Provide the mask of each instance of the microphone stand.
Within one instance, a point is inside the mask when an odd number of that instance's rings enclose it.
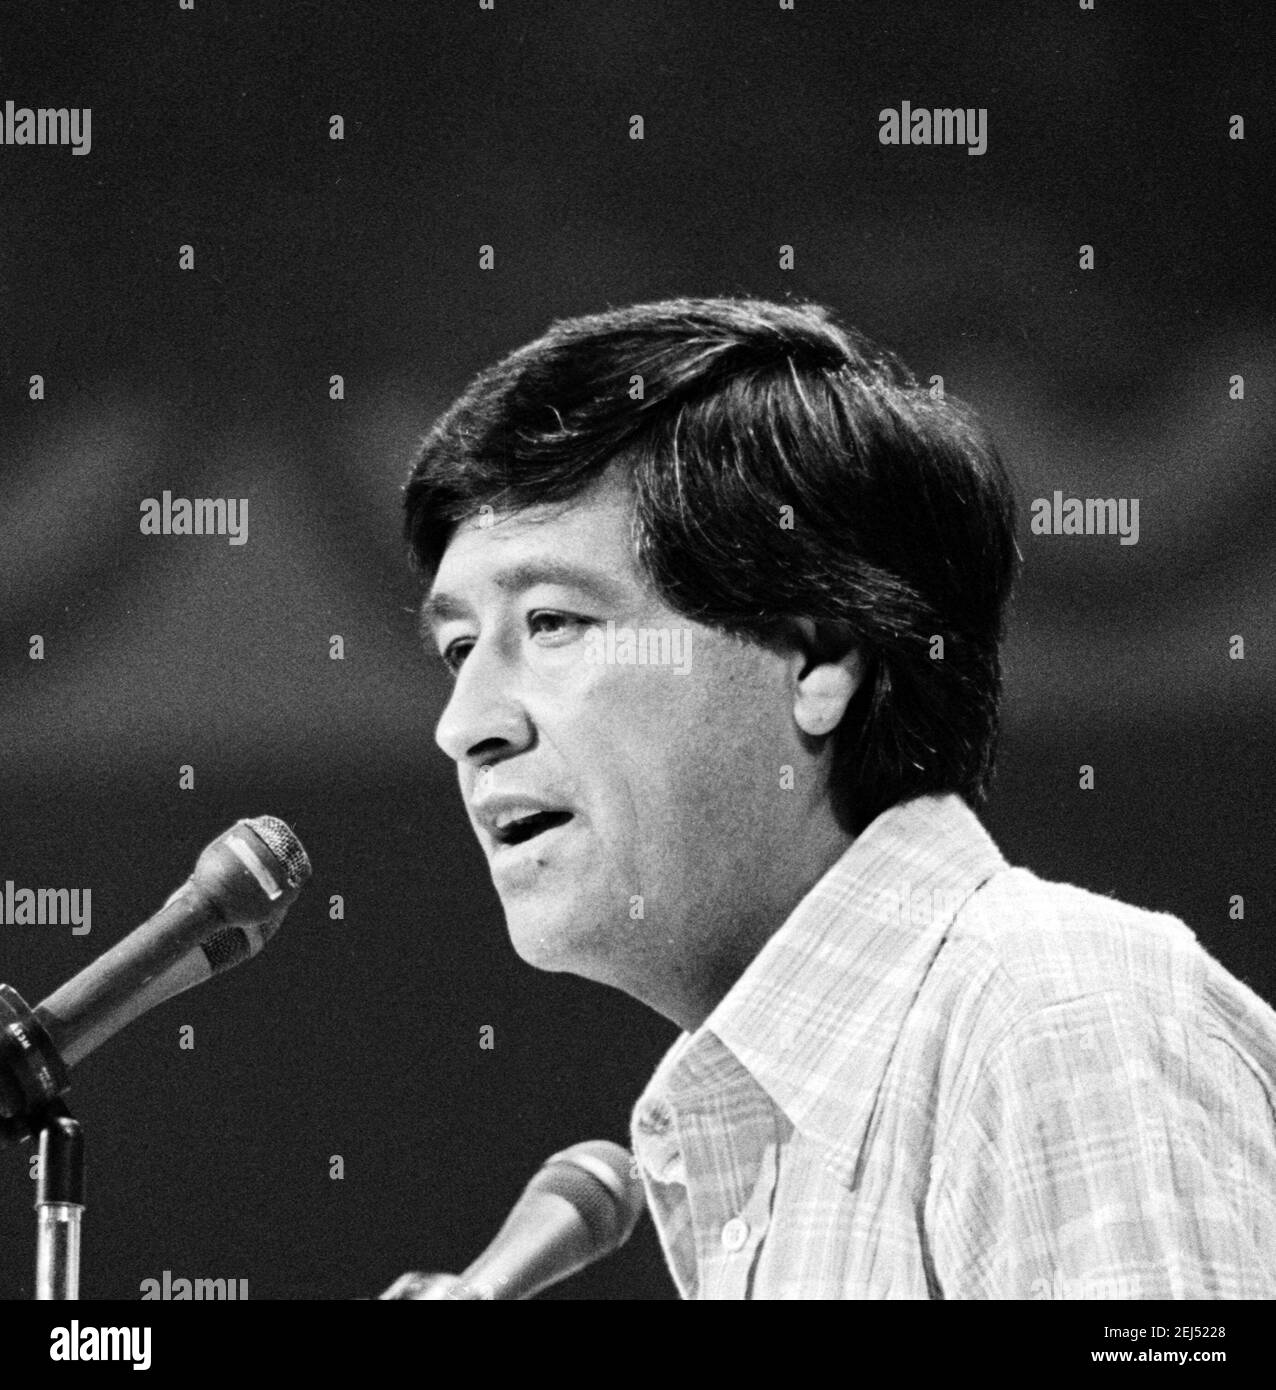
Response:
[[[66,1106],[58,1104],[34,1120],[39,1136],[39,1173],[35,1206],[37,1223],[35,1300],[40,1301],[79,1300],[82,1215],[84,1211],[85,1179],[84,1143],[81,1126],[66,1110]]]
[[[85,1176],[84,1147],[81,1127],[58,1097],[70,1082],[66,1067],[39,1016],[11,986],[0,984],[0,1140],[19,1142],[38,1136],[39,1168],[36,1201],[37,1236],[35,1300],[42,1301],[79,1300],[81,1222],[84,1208]]]

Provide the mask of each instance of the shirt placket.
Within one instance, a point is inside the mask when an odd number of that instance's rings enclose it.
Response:
[[[770,1224],[778,1168],[773,1122],[767,1108],[759,1107],[748,1123],[729,1124],[718,1113],[681,1111],[677,1121],[687,1165],[688,1185],[699,1275],[697,1297],[702,1300],[742,1300],[750,1297],[753,1272]],[[726,1148],[727,1134],[736,1137],[729,1153]]]
[[[753,1282],[759,1256],[770,1225],[777,1171],[777,1149],[773,1144],[766,1147],[752,1191],[739,1214],[731,1217],[722,1225],[719,1238],[725,1257],[721,1267],[719,1288],[714,1297],[731,1300],[743,1300],[754,1296]]]

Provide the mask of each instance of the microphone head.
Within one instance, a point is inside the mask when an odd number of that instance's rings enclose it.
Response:
[[[603,1140],[580,1143],[551,1157],[531,1179],[489,1248],[459,1276],[446,1296],[449,1301],[523,1300],[619,1249],[632,1232],[646,1202],[632,1158],[623,1147]]]
[[[207,846],[200,856],[194,877],[214,896],[229,925],[212,932],[199,947],[212,974],[219,974],[255,956],[276,933],[287,909],[313,872],[308,856],[298,837],[284,821],[270,815],[241,820]]]
[[[236,927],[253,934],[257,950],[274,934],[284,913],[312,874],[310,861],[300,841],[286,823],[273,816],[259,816],[253,819],[242,819],[203,848],[190,880],[213,900],[223,921],[210,937]],[[173,896],[174,900],[187,890],[186,885]]]
[[[236,823],[252,830],[280,864],[289,888],[298,889],[308,881],[312,873],[312,866],[305,850],[297,836],[285,822],[273,816],[263,815]]]
[[[609,1141],[598,1140],[580,1143],[551,1157],[529,1184],[527,1191],[552,1193],[565,1199],[575,1208],[588,1228],[591,1242],[599,1256],[611,1253],[625,1243],[634,1229],[645,1207],[645,1193],[633,1158],[624,1147]]]

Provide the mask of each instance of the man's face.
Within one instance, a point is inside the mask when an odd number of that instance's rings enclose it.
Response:
[[[514,948],[524,960],[544,969],[569,971],[622,988],[690,1026],[697,1009],[674,1000],[708,991],[707,1005],[727,987],[816,876],[805,867],[814,835],[827,844],[828,809],[817,767],[792,717],[796,659],[689,622],[666,606],[645,581],[632,558],[630,493],[624,478],[612,470],[566,508],[536,508],[473,519],[459,526],[446,549],[424,610],[437,648],[455,669],[455,686],[436,730],[437,743],[458,764],[460,788],[502,902]]]

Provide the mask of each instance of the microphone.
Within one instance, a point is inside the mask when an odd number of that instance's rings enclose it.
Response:
[[[12,1137],[27,1137],[22,1118],[58,1097],[69,1085],[68,1069],[136,1018],[167,999],[255,956],[271,938],[313,870],[299,839],[284,822],[270,815],[240,820],[204,848],[189,879],[168,898],[159,911],[33,1009],[9,985],[0,985],[0,1126]]]
[[[525,1300],[618,1249],[629,1238],[645,1206],[645,1196],[628,1151],[609,1141],[587,1141],[552,1156],[529,1183],[494,1240],[442,1297],[451,1301]],[[388,1293],[403,1285],[402,1279]]]

